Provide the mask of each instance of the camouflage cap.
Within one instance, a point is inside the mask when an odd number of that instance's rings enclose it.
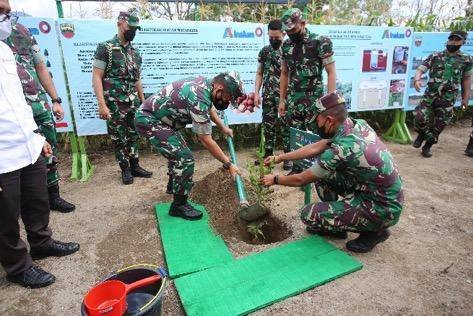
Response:
[[[225,81],[225,85],[229,92],[230,92],[232,100],[232,103],[235,102],[238,97],[243,95],[244,93],[243,83],[240,76],[239,72],[235,71],[230,71],[220,74],[223,75],[223,80]]]
[[[134,27],[139,27],[139,17],[131,13],[125,11],[121,11],[118,16],[117,20],[123,20],[127,22],[129,26]]]
[[[460,30],[455,30],[457,31],[452,31],[449,36],[448,39],[451,39],[453,37],[457,37],[461,39],[462,40],[466,40],[468,35],[467,32]]]
[[[341,94],[337,91],[324,95],[316,101],[316,107],[318,111],[318,113],[321,113],[328,109],[335,107],[335,106],[345,104],[345,100]]]
[[[282,26],[282,30],[285,31],[289,31],[293,29],[297,23],[304,21],[304,19],[302,15],[302,12],[297,8],[292,8],[285,11],[281,19],[283,25]]]

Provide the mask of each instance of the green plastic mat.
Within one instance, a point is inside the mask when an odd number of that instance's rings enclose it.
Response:
[[[293,242],[256,254],[215,267],[178,278],[175,283],[187,315],[243,315],[325,283],[362,268],[362,264],[354,258],[330,244],[322,238],[314,236]]]
[[[168,215],[170,203],[156,204],[155,210],[169,274],[173,278],[219,265],[233,260],[232,256],[222,238],[214,234],[208,222],[208,215],[204,207],[197,204],[192,204],[198,209],[203,212],[203,218],[197,221],[190,221]]]

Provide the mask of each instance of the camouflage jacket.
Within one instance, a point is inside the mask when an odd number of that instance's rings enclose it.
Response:
[[[426,71],[430,70],[426,94],[437,96],[444,96],[448,99],[455,100],[461,87],[463,75],[468,74],[473,74],[473,57],[460,51],[454,54],[450,54],[445,50],[441,52],[435,52],[427,57],[417,69],[425,73]]]
[[[302,44],[294,44],[290,39],[285,40],[282,47],[282,59],[286,62],[289,73],[289,82],[288,93],[297,92],[313,92],[315,89],[323,86],[322,79],[323,66],[334,62],[333,56],[332,43],[329,38],[311,33],[308,29],[305,29],[305,34]]]
[[[403,184],[396,165],[391,154],[372,128],[364,120],[347,118],[332,139],[331,147],[322,153],[311,169],[315,176],[320,179],[328,178],[336,172],[341,174],[345,181],[352,184],[356,195],[360,196],[364,200],[373,202],[373,208],[381,218],[389,220],[397,220],[403,207]]]
[[[10,47],[15,57],[17,66],[17,70],[22,86],[26,101],[30,105],[34,102],[46,101],[46,91],[42,88],[34,65],[44,61],[36,40],[25,26],[19,23],[12,24],[12,34],[4,42]],[[42,113],[34,113],[35,116]],[[43,111],[47,111],[46,107]]]
[[[275,50],[269,45],[262,48],[259,53],[258,58],[258,62],[262,68],[263,74],[263,97],[272,97],[276,96],[279,97],[279,89],[281,69],[281,49]]]
[[[192,124],[193,131],[198,134],[211,134],[212,125],[211,124],[210,111],[213,106],[211,98],[212,86],[212,81],[203,77],[188,78],[177,81],[167,86],[158,93],[148,98],[140,107],[140,111],[152,113],[156,118],[166,125],[176,130],[182,129],[188,124]]]
[[[105,101],[119,101],[124,102],[133,101],[137,96],[137,92],[135,86],[136,81],[140,80],[140,71],[142,59],[137,49],[136,50],[130,42],[125,47],[121,45],[118,36],[116,35],[112,39],[99,44],[96,50],[93,66],[104,70],[103,85],[104,95]]]

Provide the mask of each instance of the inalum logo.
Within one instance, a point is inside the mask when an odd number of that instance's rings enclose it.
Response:
[[[64,37],[69,39],[73,37],[74,35],[74,31],[75,29],[73,24],[69,23],[64,23],[60,24],[60,30],[62,34]]]
[[[398,32],[392,32],[389,30],[385,30],[383,34],[382,39],[388,38],[397,39],[409,38],[411,35],[412,31],[409,29],[407,29],[404,33]]]
[[[225,29],[223,36],[223,38],[253,38],[255,37],[255,33],[253,32],[247,32],[245,31],[239,32],[229,27]]]

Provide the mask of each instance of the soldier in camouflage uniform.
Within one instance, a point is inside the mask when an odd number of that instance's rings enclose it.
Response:
[[[303,18],[300,10],[295,7],[286,11],[282,16],[283,31],[286,31],[289,37],[282,45],[282,62],[281,73],[279,115],[285,118],[286,126],[283,133],[285,152],[290,151],[290,127],[305,130],[316,128],[308,126],[308,121],[317,109],[314,104],[323,94],[322,71],[326,70],[328,77],[328,92],[334,92],[336,85],[336,72],[331,39],[311,33],[306,27],[306,23]],[[301,172],[295,164],[290,174]]]
[[[270,45],[263,47],[260,51],[258,57],[258,66],[255,81],[255,104],[257,107],[261,103],[260,98],[260,90],[263,85],[263,98],[262,107],[263,111],[262,120],[262,124],[264,132],[265,144],[265,156],[269,156],[273,155],[276,138],[276,123],[284,124],[285,123],[278,119],[279,89],[281,66],[281,47],[284,34],[281,29],[282,25],[281,20],[274,20],[269,22],[268,27],[268,34]]]
[[[26,101],[32,108],[34,119],[41,133],[52,147],[53,155],[47,159],[47,181],[50,209],[66,213],[74,210],[75,206],[60,197],[59,188],[59,180],[60,178],[57,166],[58,161],[57,134],[53,117],[53,111],[57,120],[60,121],[64,118],[64,112],[61,105],[61,99],[57,94],[53,81],[45,63],[36,40],[30,33],[28,29],[16,21],[12,21],[12,34],[4,41],[12,50],[16,59],[17,71],[21,81]],[[51,109],[46,96],[46,91],[50,96],[54,107]]]
[[[296,151],[273,157],[268,157],[264,163],[302,159],[318,156],[316,163],[309,169],[299,174],[287,176],[268,175],[263,178],[263,184],[268,185],[278,184],[290,186],[300,186],[314,182],[319,196],[322,202],[308,204],[301,209],[301,219],[308,227],[308,232],[342,238],[347,238],[347,231],[360,233],[359,237],[347,243],[347,249],[356,252],[369,252],[375,245],[389,238],[388,227],[395,225],[399,219],[404,203],[402,180],[392,156],[373,130],[364,120],[348,118],[344,99],[337,91],[322,97],[316,104],[318,111],[315,117],[315,121],[324,140],[308,145]]]
[[[202,77],[182,79],[167,86],[158,93],[148,98],[141,106],[136,114],[135,123],[139,133],[150,140],[155,149],[168,159],[168,170],[169,179],[166,192],[175,196],[169,212],[171,216],[181,217],[188,220],[196,220],[202,218],[202,213],[186,202],[188,195],[193,185],[194,159],[179,130],[185,128],[187,124],[192,124],[192,131],[197,134],[198,138],[205,148],[233,175],[239,172],[238,168],[230,162],[230,160],[211,137],[212,120],[226,136],[233,136],[232,130],[225,126],[217,115],[217,110],[224,110],[243,93],[243,85],[238,73],[232,71],[220,74],[212,80]]]
[[[414,78],[414,86],[418,92],[422,86],[421,78],[423,74],[430,70],[428,84],[422,100],[418,106],[414,109],[414,125],[418,135],[412,146],[416,148],[420,148],[425,140],[425,144],[422,148],[422,155],[425,157],[431,157],[432,153],[431,149],[432,145],[438,142],[438,137],[445,127],[451,120],[453,116],[453,108],[461,86],[462,90],[462,106],[466,108],[470,96],[471,82],[471,76],[473,72],[473,60],[471,56],[460,51],[461,46],[465,43],[467,33],[463,31],[454,31],[449,35],[446,50],[440,52],[436,52],[430,55],[418,68]]]
[[[108,133],[111,137],[114,146],[115,156],[122,171],[122,184],[133,184],[133,177],[140,177],[149,178],[153,175],[139,166],[138,149],[138,136],[134,124],[134,118],[136,110],[144,99],[143,89],[140,77],[140,71],[142,59],[138,51],[131,43],[134,38],[139,27],[139,18],[127,12],[120,12],[117,23],[118,31],[114,38],[99,44],[95,53],[95,59],[93,63],[93,84],[99,107],[99,114],[102,119],[107,120]]]

